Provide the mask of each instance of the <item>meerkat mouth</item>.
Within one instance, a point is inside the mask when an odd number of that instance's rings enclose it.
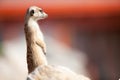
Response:
[[[44,19],[48,17],[48,15],[46,14],[42,14],[44,15],[39,18]]]

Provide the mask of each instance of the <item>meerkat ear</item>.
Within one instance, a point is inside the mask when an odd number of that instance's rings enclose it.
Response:
[[[31,10],[30,12],[30,16],[33,16],[34,12],[34,10]]]
[[[26,15],[29,14],[29,9],[28,7],[26,14]]]

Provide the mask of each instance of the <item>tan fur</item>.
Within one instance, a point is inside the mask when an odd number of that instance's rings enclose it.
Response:
[[[46,53],[46,47],[44,42],[42,33],[40,29],[39,28],[37,21],[34,20],[34,16],[30,16],[29,13],[29,11],[26,16],[26,21],[24,29],[25,33],[26,40],[27,46],[27,57],[28,71],[29,73],[33,71],[34,69],[40,65],[46,65],[47,63],[46,57],[45,57],[44,53]],[[38,9],[36,6],[34,10],[39,10],[39,8]],[[35,7],[31,7],[30,9],[33,8]]]

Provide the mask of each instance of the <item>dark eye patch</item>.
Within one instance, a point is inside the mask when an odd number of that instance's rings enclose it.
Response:
[[[34,12],[34,10],[31,10],[30,12],[30,16],[33,16]]]

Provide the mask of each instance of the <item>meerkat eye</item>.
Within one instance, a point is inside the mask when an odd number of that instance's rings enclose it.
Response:
[[[42,13],[44,11],[42,10],[38,10]]]
[[[34,12],[34,10],[31,10],[30,13],[31,16],[33,16]]]

